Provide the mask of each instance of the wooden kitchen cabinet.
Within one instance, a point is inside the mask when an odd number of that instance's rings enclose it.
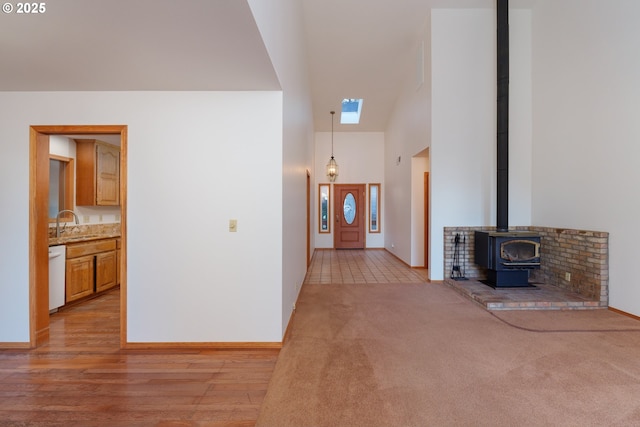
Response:
[[[116,274],[117,268],[116,257],[116,239],[105,239],[96,241],[68,244],[66,252],[67,256],[66,265],[65,301],[68,303],[111,288],[117,285]]]
[[[120,147],[93,139],[76,139],[76,206],[118,206],[120,202]]]
[[[65,302],[71,302],[94,293],[94,255],[89,256],[85,256],[67,260],[66,265],[66,277]]]
[[[116,250],[111,251],[98,254],[95,257],[95,291],[100,292],[111,288],[117,285],[116,276]]]
[[[117,238],[119,239],[116,239],[116,285],[120,285],[121,283],[121,239]]]

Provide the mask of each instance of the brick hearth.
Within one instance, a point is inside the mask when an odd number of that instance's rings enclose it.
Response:
[[[444,251],[445,283],[474,301],[491,310],[566,310],[604,308],[608,307],[608,233],[603,232],[531,226],[533,227],[513,227],[514,230],[523,230],[537,232],[541,237],[541,265],[539,270],[531,270],[530,282],[536,288],[514,288],[494,289],[480,282],[486,278],[486,269],[474,264],[474,231],[479,230],[486,231],[495,229],[490,227],[444,227]],[[458,281],[448,278],[452,270],[454,251],[454,241],[457,233],[465,243],[459,250],[460,265],[467,280]]]

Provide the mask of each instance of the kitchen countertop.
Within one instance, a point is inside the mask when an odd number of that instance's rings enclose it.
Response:
[[[72,234],[67,236],[63,235],[59,237],[49,237],[49,246],[62,245],[72,244],[105,239],[110,239],[119,238],[122,236],[119,234],[97,234],[75,235]]]

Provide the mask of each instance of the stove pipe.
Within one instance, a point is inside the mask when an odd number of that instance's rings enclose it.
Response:
[[[509,145],[508,141],[509,123],[509,36],[508,13],[508,0],[497,0],[497,6],[497,208],[496,231],[508,231],[508,201]]]

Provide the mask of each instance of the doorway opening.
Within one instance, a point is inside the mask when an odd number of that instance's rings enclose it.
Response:
[[[429,223],[430,201],[429,172],[424,172],[424,265],[425,269],[429,269]]]
[[[423,269],[424,276],[429,277],[429,270],[430,246],[429,247],[430,236],[430,150],[427,148],[411,157],[411,183],[412,189],[411,214],[412,218],[411,227],[412,251],[411,260],[411,265],[415,267]]]
[[[48,255],[49,233],[49,157],[50,153],[49,140],[50,135],[119,135],[120,141],[120,211],[121,254],[120,259],[120,342],[121,348],[126,342],[126,261],[127,257],[126,218],[127,195],[126,191],[127,163],[127,125],[57,125],[53,126],[30,126],[30,180],[29,189],[30,193],[29,244],[29,253],[30,345],[34,349],[49,340],[49,266]]]
[[[309,169],[306,172],[306,269],[308,269],[311,263],[311,175]]]

